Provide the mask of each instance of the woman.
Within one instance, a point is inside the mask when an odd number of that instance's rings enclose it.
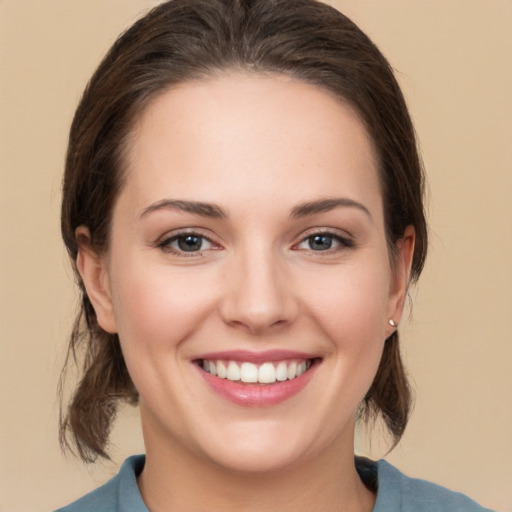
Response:
[[[401,92],[384,57],[357,27],[331,7],[308,0],[174,0],[156,8],[118,39],[94,75],[77,110],[71,130],[64,185],[61,229],[83,293],[83,307],[71,337],[70,354],[81,344],[86,349],[83,376],[61,425],[63,439],[69,434],[84,461],[107,456],[108,435],[119,401],[139,402],[147,457],[130,458],[112,482],[62,510],[258,510],[271,508],[282,510],[483,510],[468,498],[405,476],[386,463],[353,458],[355,419],[370,421],[381,414],[395,445],[403,434],[410,410],[410,392],[400,357],[397,333],[409,282],[418,278],[426,256],[427,236],[422,204],[423,178],[412,126]]]

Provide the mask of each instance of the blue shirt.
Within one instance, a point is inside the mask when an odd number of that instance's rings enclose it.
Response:
[[[465,495],[453,492],[435,484],[422,480],[409,478],[384,460],[376,462],[361,458],[356,458],[356,467],[360,476],[365,484],[371,488],[377,487],[377,497],[373,512],[493,512],[480,506]],[[138,474],[142,471],[145,461],[145,455],[139,455],[128,458],[123,464],[118,474],[104,485],[73,503],[55,512],[149,512],[141,497],[136,480]]]

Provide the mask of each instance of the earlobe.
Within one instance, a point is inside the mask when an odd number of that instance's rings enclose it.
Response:
[[[415,243],[415,231],[413,226],[407,226],[404,233],[403,237],[396,242],[396,253],[395,264],[391,294],[390,293],[389,316],[397,326],[400,322],[403,311],[409,283]]]
[[[110,333],[116,333],[117,331],[113,310],[108,275],[108,271],[105,257],[95,251],[91,244],[91,239],[89,229],[85,226],[79,226],[75,231],[75,235],[79,248],[76,263],[77,268],[85,286],[87,294],[94,308],[99,325],[106,331]]]

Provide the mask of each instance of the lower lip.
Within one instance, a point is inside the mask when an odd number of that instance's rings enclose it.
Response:
[[[247,407],[266,407],[276,405],[285,401],[299,393],[308,383],[311,379],[318,365],[316,360],[307,371],[297,378],[271,384],[251,384],[234,381],[217,377],[203,370],[198,366],[198,370],[203,378],[213,391],[235,404]]]

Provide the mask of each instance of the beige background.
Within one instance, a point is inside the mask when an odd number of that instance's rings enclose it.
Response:
[[[352,17],[377,43],[398,71],[420,135],[431,191],[429,206],[432,240],[429,262],[418,288],[413,291],[415,317],[403,326],[406,356],[417,394],[416,408],[405,438],[389,459],[406,472],[463,491],[490,507],[512,512],[512,203],[510,196],[512,189],[512,1],[506,0],[341,0],[331,2]],[[0,512],[44,511],[62,505],[102,483],[127,454],[142,451],[136,411],[124,412],[115,430],[115,463],[86,467],[60,453],[57,441],[57,411],[55,390],[75,302],[72,279],[59,236],[58,219],[60,184],[67,130],[80,93],[97,63],[119,32],[156,1],[143,0],[0,0],[0,55],[1,261],[0,446]],[[378,441],[373,441],[373,457],[383,455]],[[360,449],[367,450],[366,442],[359,441]]]

